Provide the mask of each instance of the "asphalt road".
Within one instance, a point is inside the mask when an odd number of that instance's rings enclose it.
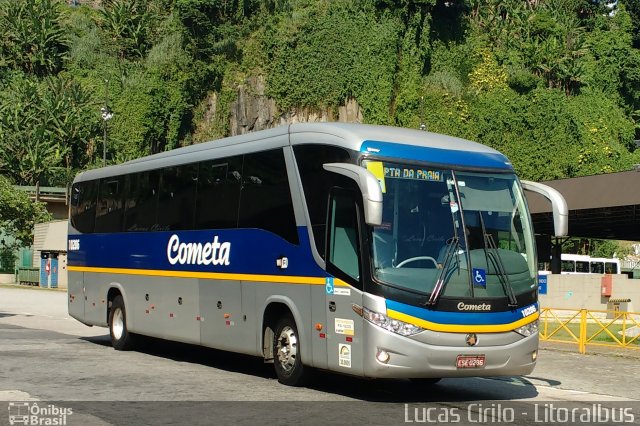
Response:
[[[291,388],[278,384],[271,365],[265,365],[260,359],[189,345],[149,339],[137,351],[117,352],[110,347],[107,329],[84,326],[67,315],[66,292],[0,286],[0,424],[21,424],[19,415],[29,412],[39,424],[86,424],[352,424],[358,422],[373,424],[456,422],[463,424],[478,422],[522,424],[548,423],[555,418],[544,417],[543,412],[553,415],[555,407],[575,407],[590,414],[584,418],[593,424],[597,405],[629,417],[624,418],[640,424],[640,381],[638,353],[582,355],[570,351],[542,347],[537,368],[530,377],[445,379],[436,385],[419,387],[403,380],[367,380],[325,373],[317,374],[306,388]],[[73,411],[64,415],[64,407]]]

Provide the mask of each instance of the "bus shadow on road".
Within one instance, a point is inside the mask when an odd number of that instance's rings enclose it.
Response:
[[[514,400],[534,398],[538,395],[536,387],[524,377],[476,378],[446,378],[435,384],[418,384],[408,380],[386,379],[366,379],[317,370],[311,370],[305,387],[320,392],[337,395],[358,400],[374,402],[445,402],[493,400]],[[185,363],[192,363],[226,371],[268,379],[276,379],[273,364],[265,364],[261,358],[194,345],[137,335],[137,344],[135,352]],[[109,336],[84,337],[80,339],[102,346],[111,346]]]
[[[163,339],[144,336],[136,336],[136,343],[133,351],[185,363],[193,363],[227,371],[253,375],[266,378],[275,377],[272,364],[266,364],[259,358],[251,356],[224,351],[201,346],[165,340]],[[86,337],[80,339],[99,345],[111,347],[111,342],[108,334],[104,336]]]
[[[526,379],[520,377],[494,378],[446,378],[434,384],[423,384],[415,383],[409,380],[371,379],[354,378],[335,374],[323,374],[308,386],[319,391],[337,393],[347,397],[374,402],[448,402],[494,400],[514,400],[534,398],[538,395],[536,388],[530,383],[525,383]]]

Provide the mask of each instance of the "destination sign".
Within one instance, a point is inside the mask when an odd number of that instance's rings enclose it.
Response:
[[[442,171],[430,170],[411,167],[390,167],[384,166],[384,177],[388,178],[405,179],[442,182],[444,179],[444,175]]]

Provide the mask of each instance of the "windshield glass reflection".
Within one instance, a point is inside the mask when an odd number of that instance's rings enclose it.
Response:
[[[367,162],[367,166],[379,179],[383,188],[383,217],[381,225],[373,228],[371,246],[375,278],[381,282],[400,288],[422,294],[432,293],[437,281],[443,288],[437,292],[446,297],[504,297],[512,291],[515,295],[530,291],[535,287],[534,265],[535,253],[532,230],[522,191],[513,174],[494,174],[471,172],[459,172],[383,162]]]

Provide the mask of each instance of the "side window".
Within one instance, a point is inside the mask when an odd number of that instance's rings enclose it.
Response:
[[[572,272],[570,273],[576,272],[575,269],[575,263],[574,261],[566,260],[562,260],[561,265],[561,271],[564,272]]]
[[[323,258],[325,254],[325,224],[327,217],[327,202],[330,188],[336,184],[340,177],[333,173],[328,172],[323,168],[323,164],[335,162],[350,162],[349,152],[342,148],[323,145],[310,144],[294,146],[294,152],[305,195],[306,205],[308,210],[317,250]]]
[[[157,230],[178,230],[193,229],[196,199],[198,166],[196,164],[165,168],[162,172],[160,184],[157,218]]]
[[[346,275],[349,278],[346,280],[352,284],[359,284],[361,272],[360,269],[360,255],[358,225],[358,212],[356,203],[351,191],[335,190],[330,197],[329,206],[329,228],[327,238],[327,251],[328,271],[335,274],[339,277]]]
[[[200,163],[199,167],[196,206],[196,229],[222,229],[237,228],[238,210],[241,186],[242,157],[232,157],[227,159],[214,160]]]
[[[122,232],[123,216],[124,207],[122,194],[123,190],[123,177],[101,178],[97,207],[96,211],[95,228],[95,232],[100,233],[107,233]]]
[[[274,150],[244,155],[242,175],[242,185],[239,220],[238,227],[245,228],[260,228],[274,233],[294,244],[298,244],[298,237],[283,151],[281,148]]]
[[[125,207],[125,220],[124,229],[131,232],[138,231],[151,231],[157,229],[157,224],[156,219],[159,188],[159,171],[150,171],[129,175],[126,180]]]
[[[618,272],[617,264],[612,262],[606,262],[605,265],[605,273],[608,274],[617,274]]]
[[[604,269],[604,263],[602,262],[591,262],[591,273],[594,273],[601,274],[605,273]]]
[[[94,232],[94,228],[96,212],[96,206],[99,181],[87,181],[74,184],[72,188],[71,199],[71,222],[73,227],[81,233],[90,233]]]
[[[588,261],[576,261],[576,272],[581,273],[589,273],[590,271],[590,266]]]

